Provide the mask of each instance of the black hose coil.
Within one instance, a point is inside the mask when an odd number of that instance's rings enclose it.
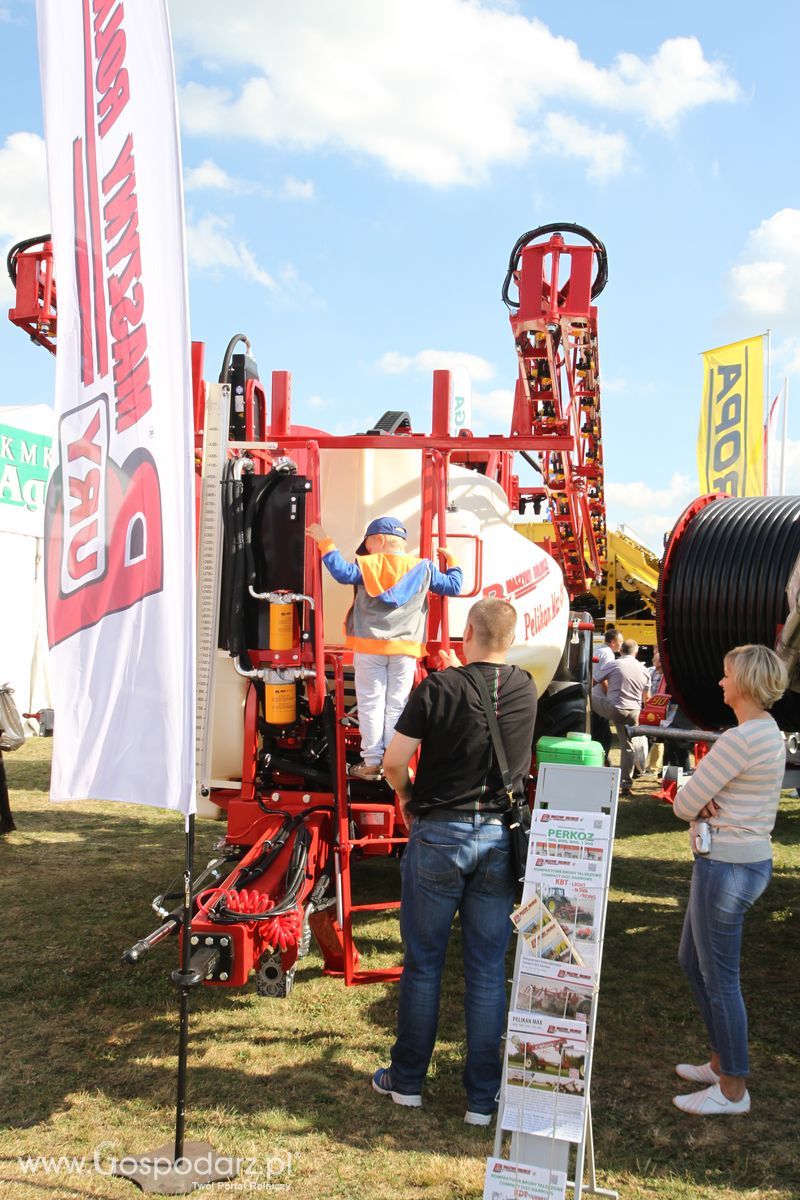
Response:
[[[667,689],[698,727],[713,728],[734,724],[733,712],[725,706],[719,686],[725,654],[737,645],[752,643],[775,647],[778,634],[790,611],[786,588],[800,556],[800,496],[721,499],[711,501],[676,526],[667,549],[657,597],[657,629]],[[771,711],[783,730],[800,730],[800,695],[789,690]]]

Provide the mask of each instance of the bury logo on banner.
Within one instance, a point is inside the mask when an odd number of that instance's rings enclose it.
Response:
[[[56,696],[56,735],[53,794],[61,798],[80,795],[190,808],[194,717],[194,554],[191,392],[182,188],[174,76],[166,0],[36,0],[58,306],[56,389],[58,463],[48,490],[45,519],[47,624]],[[125,727],[125,754],[117,743],[120,728]]]
[[[59,426],[60,465],[51,480],[46,517],[47,560],[45,576],[49,643],[51,647],[81,630],[96,624],[107,614],[124,610],[163,587],[163,543],[161,497],[157,467],[152,457],[143,448],[133,452],[121,466],[110,459],[108,449],[109,416],[107,395],[103,392],[83,406],[64,415]]]

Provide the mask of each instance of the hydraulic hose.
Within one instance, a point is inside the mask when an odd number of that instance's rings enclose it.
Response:
[[[42,245],[51,240],[51,234],[34,236],[23,240],[13,245],[8,252],[6,262],[8,274],[12,283],[16,288],[17,276],[17,272],[16,261],[19,254],[24,252],[36,245]]]
[[[223,901],[211,915],[215,923],[226,924],[238,923],[242,921],[269,921],[290,911],[296,906],[298,896],[306,877],[306,869],[311,837],[306,829],[302,828],[297,833],[285,879],[285,890],[281,901],[273,907],[262,912],[244,913],[230,909]],[[240,890],[240,881],[237,881],[237,890]],[[301,815],[301,824],[306,814]]]
[[[536,462],[528,452],[523,450],[519,452],[524,461],[536,471],[544,477],[544,472],[540,464]]]
[[[522,251],[528,244],[546,235],[567,233],[581,237],[590,243],[597,252],[597,272],[591,290],[591,298],[595,299],[604,289],[608,280],[608,260],[606,248],[600,239],[584,226],[578,224],[557,222],[542,225],[521,235],[515,243],[510,256],[507,273],[504,280],[502,291],[502,301],[511,310],[519,309],[519,300],[511,300],[509,293],[509,289],[518,270]],[[568,282],[559,294],[562,303],[566,297]]]
[[[243,472],[252,469],[252,461],[246,457],[229,460],[225,465],[222,478],[222,498],[224,541],[224,552],[226,565],[225,580],[221,607],[227,621],[222,630],[230,655],[237,659],[245,654],[247,649],[244,620],[247,569],[245,543],[245,518]]]
[[[691,505],[676,524],[666,549],[656,602],[658,640],[668,690],[687,715],[703,729],[732,724],[733,714],[724,704],[719,686],[725,656],[734,646],[752,643],[775,647],[790,612],[789,585],[800,566],[800,496],[735,498],[705,497]],[[800,695],[789,690],[771,711],[782,729],[800,730]]]
[[[320,789],[329,789],[332,785],[332,777],[331,772],[309,764],[299,759],[295,760],[290,758],[270,754],[263,767],[273,769],[285,774],[298,775],[316,785]]]
[[[240,342],[244,343],[249,354],[250,348],[250,340],[246,335],[239,333],[231,338],[226,348],[220,373],[219,379],[219,383],[224,383],[228,382],[228,375],[235,346]]]
[[[243,524],[246,582],[248,586],[256,587],[257,579],[257,573],[253,548],[253,531],[256,518],[264,503],[279,481],[288,474],[293,473],[288,469],[280,468],[272,471],[265,477],[263,487],[253,488],[244,515]]]
[[[253,487],[245,507],[243,474],[252,470],[252,461],[247,456],[230,460],[224,466],[222,481],[222,498],[225,564],[224,587],[221,599],[221,610],[224,616],[223,638],[232,657],[238,659],[246,655],[245,606],[248,589],[257,583],[257,572],[253,544],[255,523],[265,503],[281,479],[297,470],[288,460],[257,481],[263,486]]]

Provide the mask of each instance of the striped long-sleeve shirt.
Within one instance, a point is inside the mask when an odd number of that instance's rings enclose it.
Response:
[[[701,761],[685,785],[678,791],[674,805],[676,816],[691,822],[712,798],[720,808],[718,814],[711,819],[711,858],[729,862],[758,862],[771,858],[771,834],[776,818],[785,766],[785,748],[783,738],[775,721],[769,717],[749,720],[725,732]]]

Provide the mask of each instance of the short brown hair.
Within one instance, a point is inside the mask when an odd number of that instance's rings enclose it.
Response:
[[[786,668],[783,662],[774,651],[763,645],[746,644],[733,649],[725,656],[724,665],[730,672],[738,689],[752,699],[764,709],[768,709],[781,698],[788,685],[788,677]]]
[[[621,651],[622,655],[636,655],[638,651],[639,647],[638,643],[633,639],[627,639],[622,642]]]
[[[510,603],[498,598],[487,598],[476,602],[469,611],[467,620],[472,626],[476,639],[484,649],[497,653],[506,650],[513,641],[517,620],[516,611]]]

